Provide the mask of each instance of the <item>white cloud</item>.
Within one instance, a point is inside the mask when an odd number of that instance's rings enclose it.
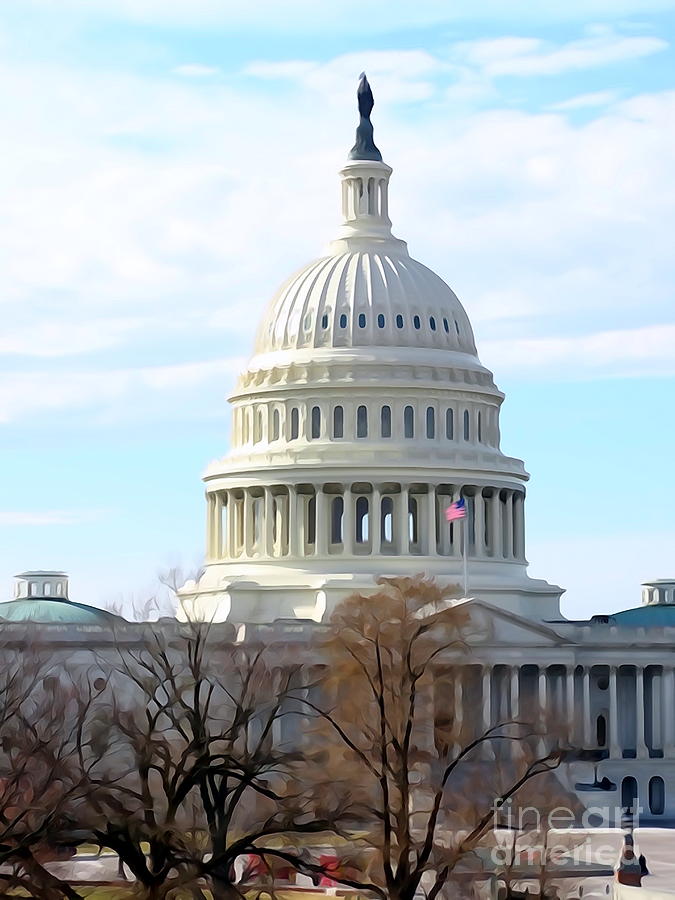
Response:
[[[605,90],[603,91],[591,92],[582,94],[572,97],[567,100],[552,104],[547,108],[557,111],[563,111],[595,108],[609,105],[617,99],[617,91]]]
[[[593,378],[599,375],[607,376],[636,377],[654,375],[675,375],[675,357],[672,350],[675,345],[675,322],[647,327],[602,332],[571,337],[512,339],[505,341],[485,341],[481,346],[481,353],[492,369],[510,375],[521,375],[536,372],[538,376],[547,375],[566,379]]]
[[[663,51],[669,44],[661,38],[649,36],[627,36],[619,34],[610,29],[602,29],[598,33],[555,47],[543,41],[513,37],[474,41],[456,45],[454,52],[460,60],[478,67],[489,77],[552,75],[601,67],[628,60],[639,58]]]
[[[93,522],[101,518],[104,513],[99,510],[58,510],[36,511],[12,511],[0,510],[0,527],[65,526]]]

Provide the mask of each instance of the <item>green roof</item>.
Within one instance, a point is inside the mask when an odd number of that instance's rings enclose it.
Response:
[[[622,626],[643,627],[647,628],[654,627],[675,627],[675,604],[658,604],[645,604],[641,606],[617,612],[607,616],[610,623]],[[596,619],[605,617],[592,617]]]
[[[47,624],[65,624],[111,626],[120,619],[108,611],[58,598],[24,598],[0,603],[0,620],[11,622],[33,622]]]

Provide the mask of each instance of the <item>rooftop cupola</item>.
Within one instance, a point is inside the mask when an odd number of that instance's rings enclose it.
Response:
[[[365,73],[362,73],[357,91],[358,108],[360,120],[356,132],[356,141],[348,156],[348,161],[340,172],[342,183],[342,211],[343,219],[338,238],[329,245],[331,253],[356,250],[375,245],[386,245],[389,251],[407,255],[406,243],[392,236],[388,207],[388,187],[392,169],[382,160],[382,156],[373,139],[373,127],[370,117],[374,104],[373,94]]]

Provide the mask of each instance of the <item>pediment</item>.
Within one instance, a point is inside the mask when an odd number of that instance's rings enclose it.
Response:
[[[481,600],[469,599],[462,602],[470,617],[469,643],[481,645],[505,645],[518,647],[537,646],[562,646],[570,644],[569,639],[558,633],[547,624],[530,620]]]

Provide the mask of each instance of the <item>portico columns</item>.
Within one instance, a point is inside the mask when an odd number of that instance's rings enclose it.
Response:
[[[437,556],[436,516],[436,493],[434,485],[430,484],[428,489],[427,498],[427,552],[429,556]]]
[[[274,505],[272,491],[270,487],[264,487],[264,537],[263,541],[264,555],[269,558],[274,557]]]
[[[227,532],[228,554],[230,558],[234,559],[237,552],[237,524],[236,517],[237,503],[233,491],[228,491],[227,514],[228,517]]]
[[[316,553],[320,556],[325,556],[328,552],[328,537],[330,524],[328,520],[327,512],[328,508],[327,496],[320,485],[316,491],[316,528],[315,532],[316,538]]]
[[[566,665],[566,713],[568,721],[568,733],[570,744],[574,744],[576,737],[575,705],[574,704],[574,679],[575,665]]]
[[[504,508],[503,527],[503,541],[504,559],[513,559],[513,492],[509,490],[506,494],[506,500]]]
[[[214,558],[219,560],[223,557],[222,538],[223,497],[221,492],[217,491],[215,494],[213,532],[213,554]]]
[[[398,542],[400,555],[406,555],[409,551],[409,509],[408,486],[402,484],[400,489],[399,500],[399,540]]]
[[[514,556],[518,559],[524,558],[524,496],[520,491],[514,495],[514,522],[515,526],[514,541]]]
[[[635,694],[636,702],[636,752],[638,758],[648,758],[648,753],[645,738],[645,703],[644,680],[644,669],[640,666],[636,666],[636,690]]]
[[[501,535],[500,526],[500,506],[499,489],[495,488],[490,501],[490,544],[491,556],[496,557],[500,556],[500,539]]]
[[[511,667],[510,688],[510,717],[516,719],[519,715],[519,682],[520,666]]]
[[[299,495],[297,486],[293,485],[288,487],[289,493],[289,506],[288,515],[289,537],[289,552],[292,557],[298,557],[302,555],[300,550],[302,533],[301,532],[301,522],[299,514]]]
[[[583,742],[586,749],[590,748],[591,744],[591,705],[590,682],[590,667],[584,665],[582,678],[583,684]]]
[[[485,541],[484,540],[484,512],[482,488],[477,487],[475,491],[474,498],[474,553],[476,557],[482,557],[484,554]]]
[[[621,756],[618,738],[618,704],[617,681],[617,670],[616,666],[609,666],[609,698],[610,702],[609,725],[609,746],[610,758],[616,758]]]
[[[343,491],[343,532],[342,536],[343,548],[342,550],[343,554],[354,554],[354,515],[352,490],[350,485],[345,485]]]
[[[381,511],[381,496],[379,487],[373,484],[371,498],[369,520],[369,536],[371,541],[372,555],[379,555],[381,551],[381,522],[382,518]]]

